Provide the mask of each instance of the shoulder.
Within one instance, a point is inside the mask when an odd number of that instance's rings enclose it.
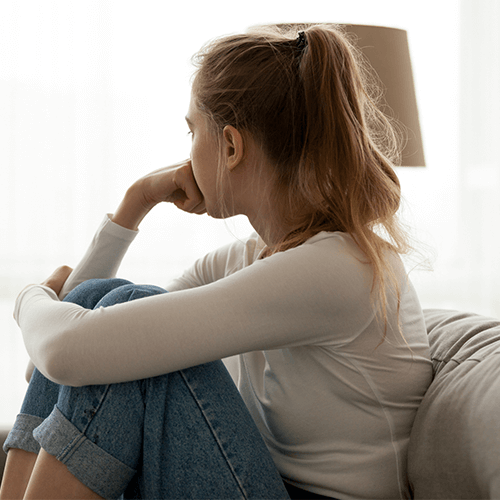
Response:
[[[276,254],[254,263],[247,272],[260,277],[268,289],[273,289],[287,297],[290,302],[294,296],[299,303],[304,304],[319,317],[324,314],[330,317],[335,316],[338,322],[358,320],[364,324],[373,314],[371,303],[371,293],[373,278],[372,268],[350,236],[344,233],[336,232],[332,233],[322,232],[314,236],[299,246]]]
[[[265,247],[264,243],[257,233],[253,233],[245,239],[238,239],[233,242],[218,248],[199,259],[189,268],[186,270],[182,276],[166,287],[170,291],[174,291],[182,289],[205,285],[217,281],[249,266],[257,260],[260,254]]]
[[[266,271],[269,282],[281,282],[283,290],[289,293],[297,292],[315,311],[326,311],[333,316],[338,324],[360,327],[372,321],[377,310],[376,299],[373,294],[374,276],[372,265],[350,235],[340,232],[320,232],[301,245],[258,262],[253,267],[262,266]],[[388,251],[387,259],[390,269],[400,286],[409,310],[420,311],[420,307],[400,256]],[[395,294],[389,293],[388,299],[391,303],[398,300]],[[394,318],[397,318],[397,303],[394,312]],[[393,315],[392,306],[389,313]]]
[[[303,282],[309,282],[324,291],[329,290],[341,291],[347,295],[350,288],[358,294],[361,290],[370,289],[373,278],[372,269],[364,255],[354,241],[348,234],[340,232],[321,232],[311,238],[298,247],[288,250],[265,259],[277,266],[287,266],[293,274],[299,276]]]

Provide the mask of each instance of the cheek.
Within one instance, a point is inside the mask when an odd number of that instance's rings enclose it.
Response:
[[[193,139],[191,147],[190,156],[192,167],[193,173],[196,180],[199,184],[200,168],[201,164],[200,157],[198,149],[196,145],[195,139]]]
[[[205,159],[203,154],[193,145],[191,152],[191,162],[193,174],[196,183],[198,187],[202,193],[206,201],[209,198],[211,198],[211,184],[208,172],[207,171],[206,159]]]
[[[192,140],[191,151],[191,158],[192,162],[197,162],[197,168],[199,169],[207,162],[206,148],[201,139],[195,136]]]
[[[208,180],[215,178],[218,164],[218,158],[216,150],[209,144],[205,141],[199,140],[197,143],[196,139],[193,143],[191,150],[191,158],[193,165],[193,171],[197,169],[197,175]]]

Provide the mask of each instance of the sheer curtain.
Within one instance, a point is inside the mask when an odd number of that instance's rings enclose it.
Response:
[[[498,5],[496,0],[464,0],[461,13],[457,0],[422,0],[416,4],[394,0],[312,0],[308,2],[287,2],[285,9],[276,2],[257,0],[239,6],[235,15],[232,1],[191,2],[173,7],[162,1],[92,0],[81,2],[63,0],[27,1],[3,0],[0,4],[0,207],[4,215],[0,245],[0,425],[9,425],[16,416],[26,386],[23,375],[26,358],[20,334],[12,319],[13,304],[18,291],[28,283],[41,281],[60,264],[76,265],[104,214],[115,209],[127,187],[143,173],[190,156],[184,121],[189,99],[190,56],[206,41],[221,34],[245,30],[249,25],[279,22],[337,22],[384,25],[408,30],[428,168],[424,169],[398,169],[407,203],[401,213],[426,255],[433,256],[434,272],[415,270],[411,272],[425,306],[465,308],[499,315],[491,269],[498,273],[494,251],[496,239],[492,218],[497,214],[498,162],[492,151],[498,132],[498,65],[500,54],[498,43]],[[155,209],[141,227],[141,233],[124,261],[120,275],[136,281],[163,284],[204,253],[252,230],[241,217],[225,222],[211,220],[206,216],[188,216],[166,205]],[[479,9],[484,19],[474,20]]]
[[[498,291],[500,276],[500,261],[498,251],[500,247],[499,225],[500,211],[500,157],[498,150],[500,134],[500,3],[495,0],[482,0],[478,3],[471,0],[462,0],[461,45],[461,68],[460,77],[461,85],[460,108],[460,211],[458,245],[462,248],[462,263],[461,267],[463,278],[460,300],[474,310],[482,310],[491,315],[500,316],[500,295]]]
[[[500,132],[500,3],[495,0],[461,0],[457,29],[458,38],[435,38],[436,33],[430,31],[429,36],[434,39],[437,58],[421,70],[426,71],[435,93],[447,105],[446,109],[429,109],[423,123],[427,153],[432,148],[439,148],[442,161],[434,162],[431,158],[426,172],[399,171],[408,204],[407,220],[411,220],[421,242],[427,243],[430,247],[421,247],[433,261],[433,273],[417,271],[413,274],[423,305],[427,307],[443,307],[471,311],[500,318],[500,296],[497,289],[500,276],[498,219],[500,215],[500,158],[498,151]],[[431,126],[425,121],[432,115],[438,126],[430,137]],[[456,57],[457,63],[449,74],[447,64]],[[428,95],[419,94],[419,100],[426,100]],[[441,111],[449,112],[446,117]],[[437,65],[440,58],[442,67]]]

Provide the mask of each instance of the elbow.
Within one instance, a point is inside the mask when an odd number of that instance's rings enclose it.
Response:
[[[38,370],[48,379],[53,382],[60,385],[68,385],[67,383],[68,373],[62,358],[55,349],[48,348],[43,350],[43,352],[39,352],[38,360],[36,365]]]
[[[57,339],[46,343],[39,347],[36,366],[41,373],[49,380],[59,385],[73,386],[75,387],[85,385],[76,381],[77,368],[76,364],[72,360],[71,352],[61,339]]]
[[[87,384],[77,377],[75,371],[74,367],[70,367],[65,363],[61,363],[60,359],[48,359],[47,361],[40,370],[45,377],[51,381],[59,385],[63,385],[73,387],[79,387]]]
[[[30,359],[26,368],[25,377],[26,381],[29,383],[30,381],[35,367],[33,363]]]

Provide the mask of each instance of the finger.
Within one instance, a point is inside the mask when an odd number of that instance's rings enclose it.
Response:
[[[197,214],[206,212],[205,204],[203,199],[198,204],[195,200],[191,200],[185,196],[181,199],[177,199],[174,203],[178,208],[186,212],[191,213],[197,213]]]
[[[183,210],[190,213],[196,213],[200,211],[204,210],[204,200],[202,197],[201,200],[195,199],[191,199],[187,198],[182,207]]]
[[[179,173],[179,177],[177,181],[179,186],[184,192],[185,197],[181,200],[182,206],[177,205],[185,211],[190,212],[195,212],[199,206],[204,205],[204,197],[197,184],[193,174],[190,161]]]
[[[193,209],[189,212],[194,214],[201,215],[207,213],[206,207],[204,201],[197,206],[193,208]]]
[[[65,281],[69,276],[73,270],[71,267],[64,265],[56,269],[56,270],[53,274],[49,279],[53,278],[58,281],[62,280]]]
[[[207,210],[204,203],[199,207],[198,206],[196,210],[197,211],[193,212],[199,215],[206,214],[207,212]]]
[[[64,266],[60,266],[56,271],[57,274],[61,277],[69,277],[69,276],[73,270],[74,269],[66,265],[62,265]]]
[[[69,267],[64,265],[57,268],[45,281],[58,281],[62,279],[67,279],[67,278],[70,274],[72,272],[72,268]]]
[[[55,270],[49,278],[41,284],[50,288],[56,292],[56,294],[59,294],[64,284],[73,270],[68,266],[61,266]]]

